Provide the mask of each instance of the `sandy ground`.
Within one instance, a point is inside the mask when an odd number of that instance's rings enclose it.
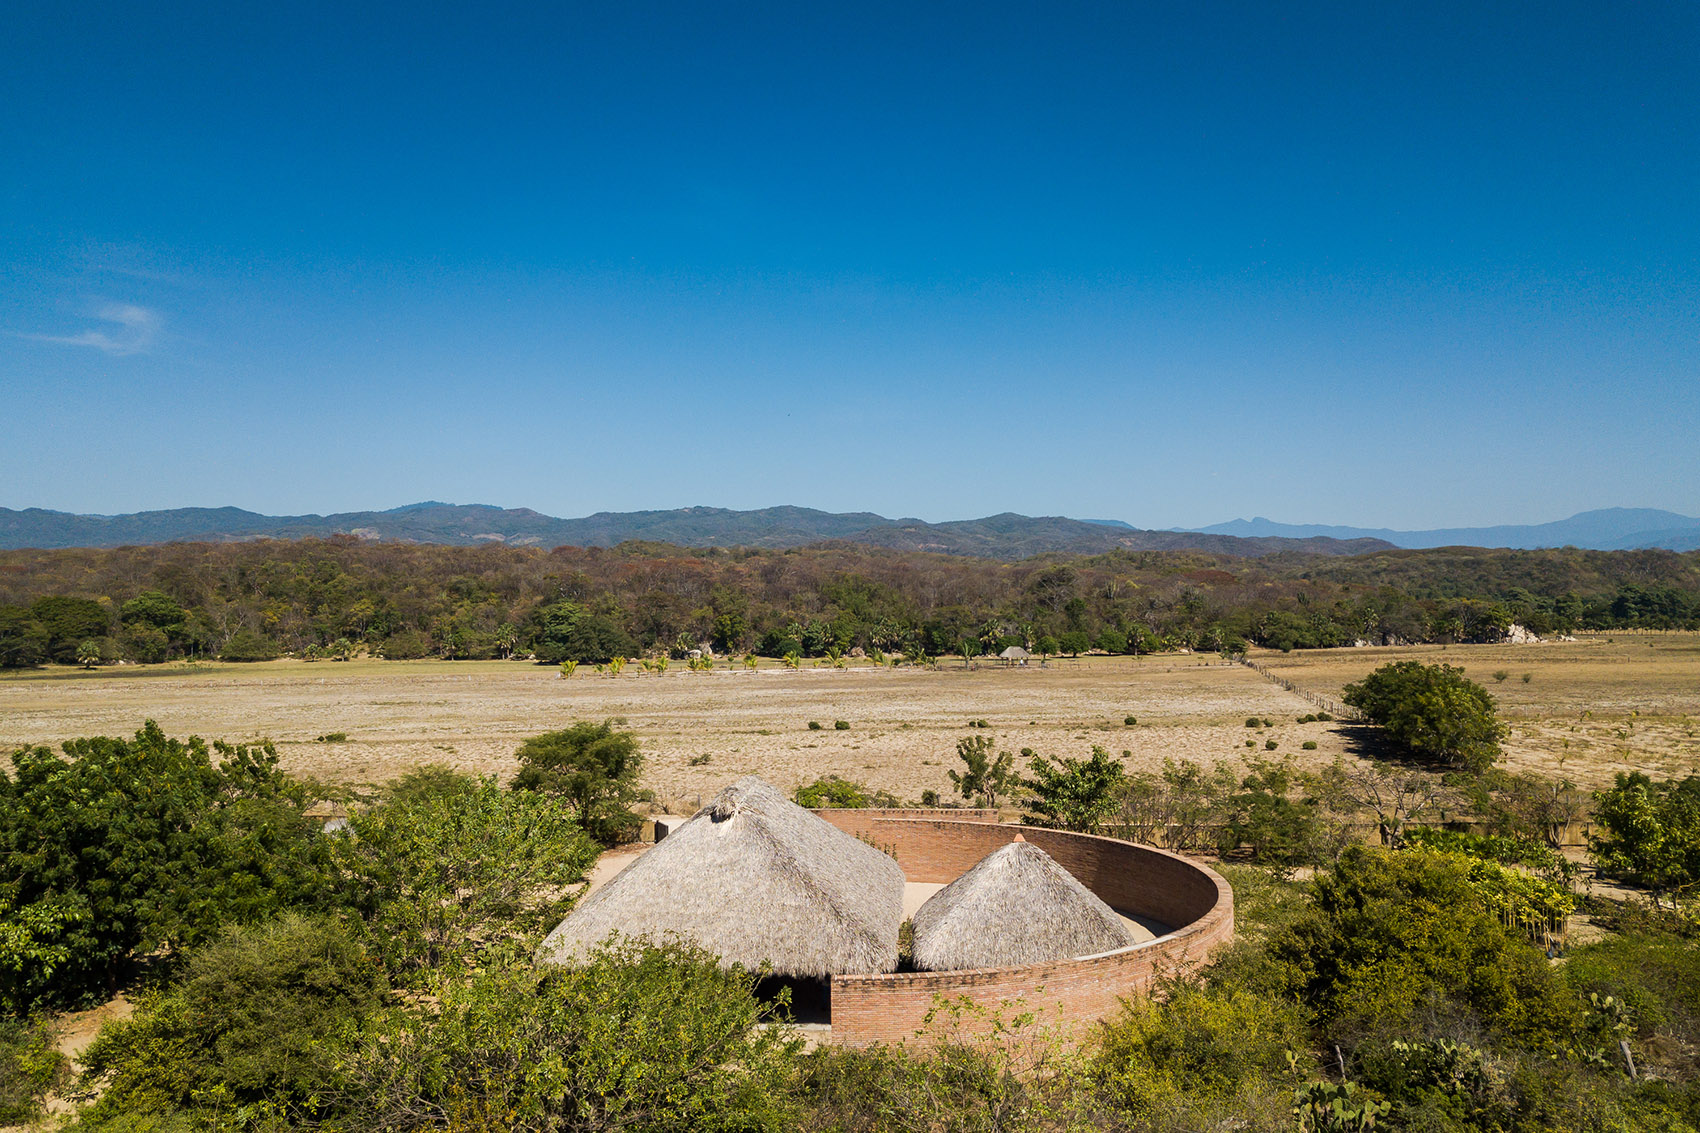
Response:
[[[208,664],[94,671],[46,670],[0,677],[0,749],[96,734],[128,734],[150,717],[174,735],[274,740],[287,769],[341,783],[378,783],[429,761],[507,777],[514,769],[513,751],[524,737],[581,720],[623,717],[643,740],[646,783],[669,809],[688,814],[721,787],[743,774],[758,774],[785,790],[831,773],[914,800],[927,788],[948,796],[957,739],[973,734],[968,721],[985,719],[1000,749],[1085,757],[1099,743],[1135,768],[1158,768],[1166,757],[1213,763],[1263,753],[1266,739],[1304,766],[1320,766],[1352,750],[1338,724],[1293,722],[1315,707],[1245,667],[1183,655],[1148,658],[1090,658],[1015,669],[946,662],[939,670],[860,668],[673,670],[658,678],[629,669],[618,679],[583,671],[564,681],[554,668],[519,662],[277,662],[247,666]],[[1587,787],[1609,783],[1613,772],[1633,767],[1666,776],[1700,769],[1700,636],[1696,635],[1618,635],[1567,643],[1258,653],[1257,659],[1309,690],[1336,698],[1342,685],[1389,661],[1408,657],[1459,664],[1498,695],[1513,732],[1506,746],[1509,767],[1566,775]],[[1253,715],[1275,722],[1266,732],[1244,727]],[[347,742],[315,742],[315,736],[346,732]]]
[[[514,770],[513,751],[525,737],[579,720],[621,717],[641,736],[647,758],[645,784],[687,815],[722,786],[743,774],[759,774],[785,790],[833,773],[915,800],[924,788],[950,792],[947,770],[970,720],[986,719],[1001,748],[1085,757],[1096,743],[1142,767],[1157,767],[1166,756],[1211,762],[1244,752],[1246,715],[1265,714],[1278,724],[1269,734],[1296,756],[1302,739],[1319,741],[1306,763],[1323,763],[1345,748],[1326,726],[1291,723],[1311,706],[1243,667],[1181,659],[1094,659],[1021,669],[769,669],[604,677],[582,672],[564,681],[554,669],[522,663],[271,663],[255,666],[178,666],[141,673],[64,671],[0,680],[0,749],[96,734],[127,734],[151,717],[171,734],[274,741],[288,770],[344,783],[380,782],[429,761],[506,776]],[[315,743],[315,736],[345,731],[347,742]]]

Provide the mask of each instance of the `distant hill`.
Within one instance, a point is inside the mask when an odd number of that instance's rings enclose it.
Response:
[[[1448,546],[1499,547],[1529,549],[1570,546],[1599,550],[1625,550],[1657,547],[1674,550],[1700,550],[1700,519],[1658,509],[1608,508],[1579,513],[1567,519],[1541,524],[1407,531],[1339,526],[1282,524],[1262,518],[1236,520],[1199,529],[1195,532],[1248,538],[1265,537],[1298,538],[1323,537],[1344,540],[1363,538],[1383,540],[1401,548],[1418,549]]]
[[[1018,559],[1049,552],[1098,553],[1113,550],[1199,550],[1250,557],[1287,552],[1331,555],[1356,554],[1391,546],[1376,539],[1288,538],[1138,530],[1124,524],[1006,514],[980,519],[932,524],[916,519],[890,519],[871,513],[831,513],[796,506],[743,511],[705,507],[622,513],[604,512],[576,519],[554,518],[532,510],[430,502],[388,510],[324,515],[268,516],[235,508],[185,508],[113,516],[81,515],[38,509],[0,509],[0,549],[106,547],[186,541],[231,541],[352,535],[363,540],[459,545],[500,544],[511,546],[612,546],[635,539],[692,547],[787,548],[830,540],[1003,559]]]

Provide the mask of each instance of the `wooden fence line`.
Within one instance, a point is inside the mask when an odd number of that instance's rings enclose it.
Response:
[[[1257,672],[1270,682],[1296,695],[1338,718],[1347,722],[1358,723],[1365,723],[1364,717],[1355,709],[1299,687],[1293,682],[1270,671],[1267,667],[1242,657],[1240,663]]]

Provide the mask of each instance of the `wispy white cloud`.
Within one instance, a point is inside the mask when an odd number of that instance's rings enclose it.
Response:
[[[91,347],[113,356],[125,356],[147,353],[157,339],[162,325],[161,315],[156,310],[135,304],[109,303],[98,308],[95,317],[117,329],[92,329],[72,335],[22,334],[18,336],[32,340],[65,345]]]

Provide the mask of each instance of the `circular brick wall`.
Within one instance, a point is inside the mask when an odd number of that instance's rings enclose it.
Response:
[[[1025,839],[1041,848],[1113,909],[1168,924],[1172,931],[1154,940],[1095,956],[1026,966],[949,971],[833,976],[831,980],[831,1041],[849,1045],[903,1041],[927,1030],[926,1018],[939,1000],[967,1002],[982,1010],[962,1015],[960,1024],[966,1031],[990,1025],[993,1015],[1034,1012],[1040,1023],[1054,1026],[1091,1022],[1113,1013],[1123,998],[1143,993],[1155,977],[1195,966],[1234,935],[1233,893],[1224,878],[1204,865],[1169,852],[1108,838],[1021,826]],[[909,882],[949,883],[1013,837],[1016,828],[989,822],[914,817],[915,811],[823,810],[814,813],[896,857]]]

